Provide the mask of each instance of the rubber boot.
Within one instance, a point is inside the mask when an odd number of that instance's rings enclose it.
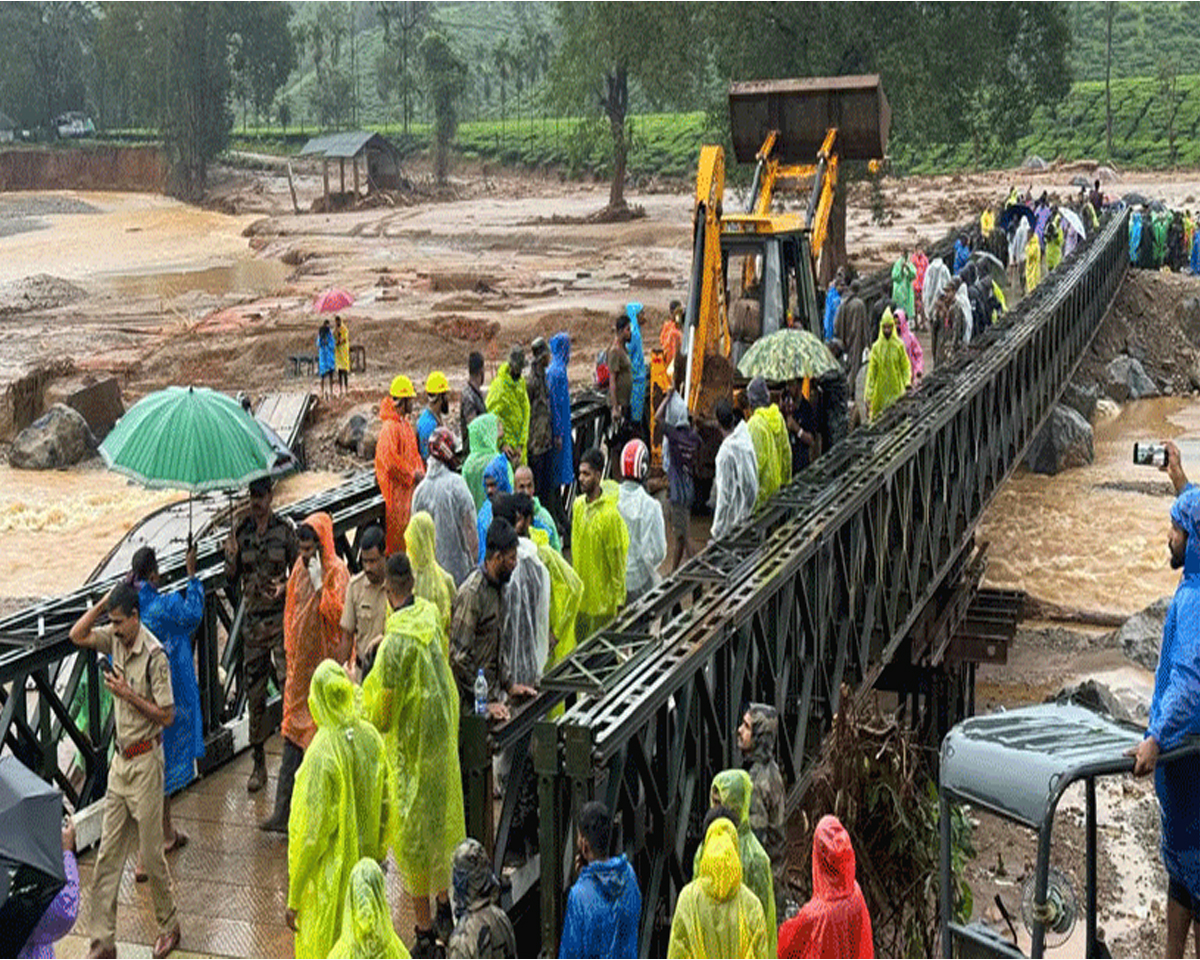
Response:
[[[265,763],[265,753],[262,744],[252,746],[254,764],[252,772],[247,782],[247,792],[254,793],[260,791],[265,785],[267,781],[267,775]]]
[[[260,824],[260,829],[264,831],[287,834],[295,776],[303,757],[303,751],[289,740],[285,739],[277,785],[275,807],[272,816]]]

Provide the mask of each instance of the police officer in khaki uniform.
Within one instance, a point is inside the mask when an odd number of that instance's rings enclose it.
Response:
[[[249,512],[235,528],[225,543],[225,571],[227,579],[238,584],[245,609],[242,625],[244,667],[248,701],[250,741],[253,753],[254,767],[247,784],[248,791],[252,793],[262,789],[266,782],[264,743],[272,731],[266,725],[265,714],[269,679],[273,676],[281,696],[287,676],[283,634],[283,618],[287,580],[298,555],[296,532],[292,521],[273,513],[271,481],[267,477],[250,483]]]
[[[130,848],[136,837],[152,896],[158,928],[152,956],[162,959],[179,946],[180,930],[164,851],[162,818],[164,774],[162,730],[173,723],[175,712],[168,657],[157,639],[141,624],[138,593],[131,585],[122,583],[80,617],[69,633],[76,646],[92,648],[102,655],[104,684],[113,695],[116,749],[109,770],[100,846],[95,865],[92,890],[91,957],[115,957],[116,909],[120,881]],[[95,620],[106,610],[111,624],[96,629]]]
[[[376,651],[385,631],[386,616],[388,612],[385,577],[386,569],[385,536],[381,527],[372,524],[363,534],[358,554],[363,569],[349,580],[340,625],[342,636],[343,659],[348,661],[347,672],[355,682],[361,683],[369,672],[374,661]]]

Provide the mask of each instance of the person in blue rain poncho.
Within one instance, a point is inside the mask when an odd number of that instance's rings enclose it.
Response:
[[[1195,787],[1200,778],[1200,758],[1193,755],[1168,764],[1157,765],[1158,754],[1180,747],[1188,737],[1200,734],[1200,489],[1188,483],[1181,465],[1178,448],[1168,441],[1166,470],[1178,495],[1171,509],[1171,526],[1168,540],[1172,567],[1184,571],[1166,617],[1146,735],[1134,752],[1136,777],[1153,773],[1161,811],[1161,851],[1168,878],[1167,929],[1167,956],[1183,956],[1188,933],[1195,922],[1200,922],[1200,796]]]
[[[627,348],[632,372],[631,417],[634,423],[641,424],[644,416],[648,377],[648,371],[645,359],[640,317],[643,307],[641,303],[634,302],[626,304],[626,312],[631,322],[631,335]]]
[[[188,835],[174,829],[171,820],[169,796],[191,783],[195,776],[195,761],[205,755],[200,700],[193,658],[192,637],[202,620],[204,611],[204,589],[196,574],[196,553],[194,545],[186,553],[187,583],[182,591],[159,593],[160,577],[155,551],[147,546],[138,549],[132,558],[130,579],[139,592],[139,605],[142,624],[158,639],[168,656],[175,703],[175,720],[162,731],[164,762],[163,836],[169,852],[188,843]],[[140,867],[137,872],[139,879],[145,876]]]
[[[486,544],[487,532],[493,520],[493,500],[496,495],[513,493],[511,470],[503,463],[494,460],[484,469],[483,478],[485,498],[478,514],[477,523],[478,549],[478,563],[482,564],[486,554]]]
[[[625,854],[611,855],[612,818],[604,804],[592,801],[582,807],[577,834],[577,861],[584,864],[577,880],[569,893],[559,953],[559,958],[630,958],[638,956],[638,930],[642,899],[636,876]]]
[[[572,485],[575,475],[574,456],[571,426],[571,398],[567,372],[569,367],[571,343],[569,334],[562,331],[551,338],[549,344],[552,358],[546,374],[550,400],[552,430],[555,446],[554,481],[560,488]],[[551,502],[545,504],[561,529],[566,530],[567,519],[561,498],[561,489],[558,498],[550,497]]]

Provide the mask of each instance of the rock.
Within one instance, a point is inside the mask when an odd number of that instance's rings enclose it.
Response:
[[[352,413],[341,425],[335,438],[335,445],[341,449],[356,450],[361,442],[365,429],[368,423],[368,418],[360,413]]]
[[[1129,400],[1158,396],[1160,392],[1158,386],[1147,374],[1140,361],[1125,354],[1113,359],[1106,367],[1104,373],[1103,389],[1108,397],[1119,403]]]
[[[1102,423],[1116,419],[1120,413],[1120,408],[1118,404],[1106,397],[1100,397],[1097,402],[1095,413],[1095,420]]]
[[[49,411],[20,433],[14,441],[9,456],[10,465],[18,469],[41,470],[63,468],[79,462],[89,456],[97,444],[81,413],[64,404],[58,403],[52,406]]]
[[[1151,671],[1156,671],[1166,614],[1171,602],[1171,597],[1164,597],[1128,619],[1116,633],[1116,639],[1127,658]]]
[[[1054,408],[1046,422],[1031,444],[1026,455],[1027,466],[1034,472],[1049,475],[1054,475],[1065,469],[1082,466],[1092,463],[1094,459],[1094,440],[1092,426],[1075,409],[1059,404]]]
[[[1059,691],[1051,700],[1061,702],[1069,700],[1104,713],[1118,720],[1133,721],[1133,717],[1108,686],[1095,680],[1089,679],[1073,687],[1066,687]]]
[[[1193,343],[1200,342],[1200,297],[1188,297],[1180,301],[1176,309],[1176,318],[1180,327],[1189,341]]]
[[[1103,183],[1112,183],[1120,180],[1120,177],[1112,167],[1108,166],[1098,166],[1094,172],[1094,179],[1098,179]]]
[[[376,448],[382,426],[382,420],[374,419],[366,425],[361,439],[358,444],[357,451],[358,456],[366,460],[374,460]]]
[[[1200,390],[1200,356],[1196,356],[1189,368],[1188,375],[1189,383],[1193,389]]]
[[[1043,170],[1048,169],[1048,164],[1044,159],[1037,155],[1032,155],[1024,161],[1022,165],[1025,169],[1034,170]]]
[[[1093,383],[1081,385],[1073,381],[1067,385],[1060,399],[1060,403],[1075,410],[1088,422],[1092,422],[1099,396],[1099,388],[1097,384]]]

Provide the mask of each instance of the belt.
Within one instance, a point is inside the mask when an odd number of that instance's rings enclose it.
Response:
[[[147,753],[153,750],[160,744],[162,739],[161,733],[151,738],[136,742],[125,748],[120,752],[123,758],[128,760]]]

